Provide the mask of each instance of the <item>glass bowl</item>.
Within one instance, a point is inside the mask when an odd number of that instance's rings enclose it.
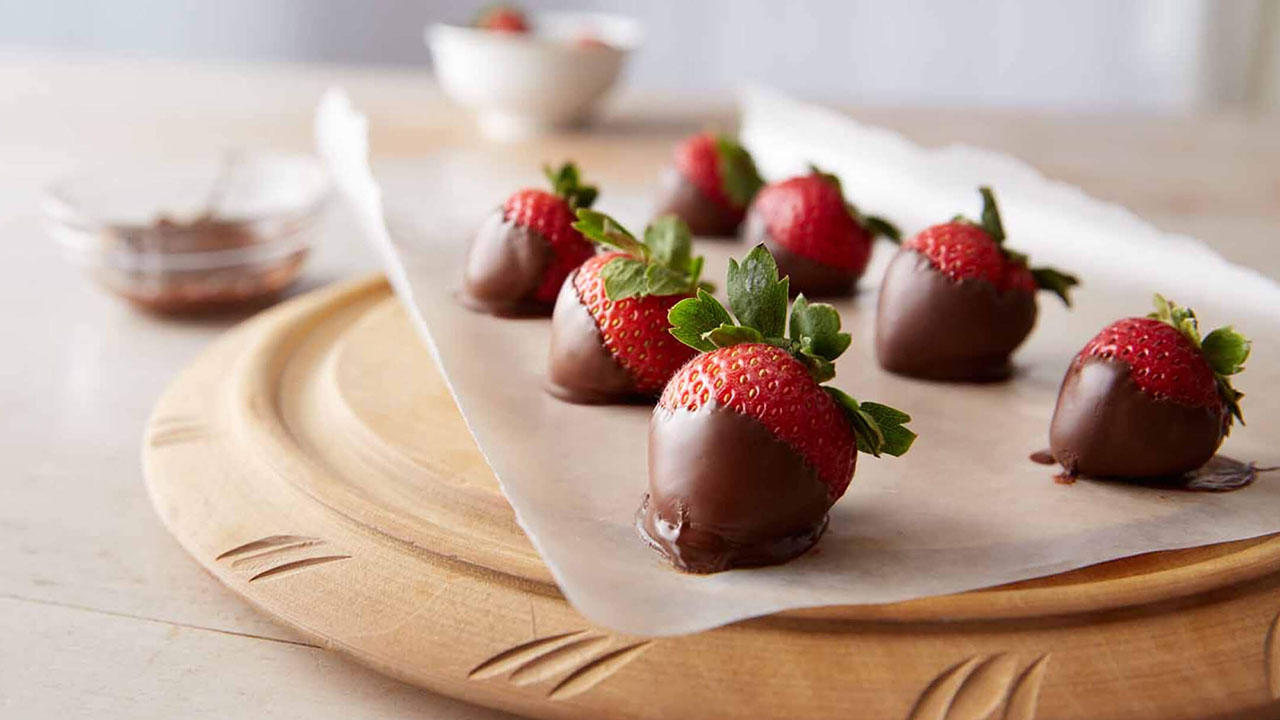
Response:
[[[283,153],[234,152],[216,161],[186,165],[114,166],[91,169],[53,184],[47,189],[42,203],[47,229],[70,261],[86,269],[101,285],[146,310],[167,314],[191,314],[229,310],[267,303],[297,278],[313,239],[329,194],[329,178],[321,162],[309,156]]]

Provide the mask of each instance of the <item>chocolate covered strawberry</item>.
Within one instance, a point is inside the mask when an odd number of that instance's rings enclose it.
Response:
[[[741,263],[729,262],[728,294],[733,315],[705,291],[676,304],[670,312],[671,334],[701,353],[684,365],[666,386],[651,419],[649,438],[649,489],[636,522],[641,536],[681,570],[700,573],[783,562],[808,550],[826,529],[828,509],[845,491],[853,475],[858,451],[899,456],[907,451],[916,436],[904,426],[910,417],[885,405],[859,401],[824,383],[835,375],[834,360],[850,345],[850,335],[840,331],[840,317],[832,306],[796,298],[787,321],[788,281],[779,279],[777,266],[764,246],[756,246]]]
[[[811,167],[811,173],[766,186],[758,192],[748,211],[743,235],[752,244],[763,244],[770,250],[782,274],[790,277],[790,292],[817,296],[846,296],[852,293],[870,258],[874,237],[883,235],[897,241],[898,230],[882,218],[861,214],[856,207],[845,200],[840,182],[835,176]]]
[[[702,258],[691,256],[691,235],[685,223],[674,216],[659,217],[647,229],[639,240],[609,216],[589,210],[580,210],[575,228],[610,251],[591,258],[570,275],[561,288],[553,314],[549,364],[548,389],[559,398],[578,403],[608,403],[654,399],[674,372],[694,353],[668,333],[668,312],[678,301],[691,296],[699,288]]]
[[[1214,455],[1236,418],[1243,422],[1239,402],[1243,395],[1232,387],[1229,377],[1241,371],[1252,347],[1248,340],[1228,326],[1213,331],[1201,338],[1194,312],[1155,296],[1156,312],[1148,316],[1123,319],[1105,328],[1080,351],[1070,366],[1062,384],[1050,429],[1051,453],[1070,475],[1128,478],[1174,477],[1200,468]]]
[[[748,151],[729,136],[708,132],[689,137],[677,147],[673,163],[662,176],[657,214],[676,214],[686,221],[695,236],[732,237],[736,235],[747,208],[757,192],[764,184]]]
[[[591,207],[597,195],[596,187],[581,184],[577,168],[570,162],[556,169],[546,168],[545,173],[552,186],[552,192],[536,189],[524,189],[514,194],[485,220],[471,245],[464,272],[463,300],[472,308],[498,315],[545,315],[550,313],[563,281],[572,270],[595,254],[595,246],[573,227],[576,210]]]
[[[879,363],[884,369],[907,376],[950,381],[990,381],[1006,378],[1011,372],[1010,356],[1032,331],[1037,315],[1036,292],[1049,289],[1069,305],[1068,291],[1079,282],[1074,277],[1050,268],[1028,268],[1027,257],[1006,247],[1004,230],[993,193],[986,187],[980,189],[984,202],[981,223],[962,218],[928,228],[906,241],[887,269],[880,288],[876,327],[876,350]]]
[[[484,7],[477,14],[473,23],[474,27],[493,31],[516,34],[529,33],[529,24],[522,10],[517,6],[502,4],[496,4]]]

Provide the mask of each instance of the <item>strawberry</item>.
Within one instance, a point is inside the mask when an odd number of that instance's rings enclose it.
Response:
[[[714,403],[755,419],[795,450],[811,465],[833,499],[842,495],[853,474],[857,450],[856,434],[839,403],[816,382],[806,366],[789,352],[770,344],[749,342],[713,350],[699,355],[681,369],[666,386],[659,401],[660,406],[669,410],[683,409],[693,412]]]
[[[746,237],[753,242],[762,242],[772,251],[782,273],[790,277],[793,291],[819,295],[849,295],[867,266],[873,239],[878,235],[884,235],[896,241],[899,233],[894,226],[881,218],[863,215],[845,200],[839,179],[812,167],[809,174],[765,186],[756,196],[748,211]]]
[[[672,306],[699,288],[702,258],[691,256],[691,235],[684,222],[673,216],[662,216],[650,224],[640,241],[608,215],[583,209],[574,227],[591,239],[614,250],[596,256],[581,265],[564,284],[554,312],[549,384],[554,394],[574,402],[607,402],[656,397],[673,373],[694,353],[669,335],[667,317]],[[580,322],[583,310],[589,322]]]
[[[713,133],[702,133],[688,138],[677,147],[675,155],[675,166],[680,173],[708,197],[717,202],[743,212],[756,193],[764,184],[748,151],[734,140],[724,135]]]
[[[1195,313],[1155,295],[1156,312],[1148,316],[1123,319],[1113,323],[1088,342],[1073,361],[1063,382],[1050,431],[1053,454],[1069,473],[1116,477],[1156,477],[1181,475],[1199,468],[1211,458],[1232,426],[1233,418],[1243,421],[1239,401],[1244,396],[1233,388],[1228,377],[1241,371],[1252,344],[1228,325],[1201,338]]]
[[[1003,246],[1005,234],[992,190],[982,187],[984,205],[981,224],[961,217],[933,226],[908,239],[891,262],[882,281],[877,312],[876,343],[878,361],[886,370],[909,376],[940,380],[986,381],[1004,379],[1011,374],[1010,354],[1026,339],[1034,325],[1038,310],[1034,296],[1038,289],[1050,289],[1069,305],[1069,289],[1078,283],[1076,277],[1048,268],[1029,269],[1026,257]]]
[[[578,48],[587,49],[607,49],[611,47],[609,43],[597,36],[589,30],[584,30],[576,36],[573,44]]]
[[[1005,234],[993,191],[986,186],[979,189],[984,201],[981,225],[961,216],[949,222],[930,227],[904,242],[903,247],[919,253],[928,259],[933,268],[954,280],[983,279],[1000,292],[1012,290],[1028,293],[1041,289],[1051,290],[1069,305],[1069,289],[1078,283],[1077,279],[1049,268],[1030,269],[1027,265],[1027,257],[1004,247]]]
[[[581,184],[576,166],[566,163],[556,169],[544,168],[545,173],[552,185],[552,192],[536,189],[524,189],[513,194],[484,224],[472,244],[464,278],[465,298],[473,307],[498,314],[545,314],[550,311],[560,287],[570,272],[595,253],[594,246],[573,227],[576,209],[590,207],[597,195],[596,187]]]
[[[478,28],[505,33],[520,34],[529,32],[529,26],[525,16],[521,9],[515,6],[498,4],[484,7],[477,14],[472,26]]]
[[[731,138],[724,135],[708,132],[689,137],[676,148],[673,164],[664,177],[658,214],[676,214],[686,221],[696,236],[734,236],[742,222],[746,209],[763,182],[748,151]]]
[[[698,572],[780,562],[806,551],[822,534],[830,505],[843,495],[854,473],[858,451],[899,456],[908,450],[916,436],[903,425],[911,418],[898,410],[872,402],[859,402],[834,387],[821,385],[835,375],[833,362],[850,345],[851,335],[840,331],[840,317],[832,306],[796,297],[787,330],[788,279],[779,280],[777,264],[764,246],[759,244],[741,262],[729,261],[728,292],[733,315],[704,290],[676,304],[670,312],[671,334],[700,352],[671,378],[660,398],[650,425],[650,490],[637,523],[642,536],[681,569]]]
[[[625,263],[630,256],[622,252],[611,252],[595,257],[580,267],[573,281],[580,300],[595,320],[606,348],[618,363],[633,376],[636,392],[645,395],[657,395],[671,376],[693,353],[669,335],[667,315],[671,307],[688,294],[684,293],[667,295],[643,294],[612,300],[608,295],[603,271],[607,265],[621,259]]]

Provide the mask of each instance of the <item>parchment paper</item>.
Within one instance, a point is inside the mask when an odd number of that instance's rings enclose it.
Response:
[[[906,409],[920,437],[910,454],[898,459],[861,457],[849,491],[832,511],[829,531],[813,551],[783,566],[694,577],[673,571],[636,537],[632,520],[646,486],[646,408],[573,406],[543,392],[549,321],[496,319],[467,311],[454,301],[466,246],[483,214],[523,184],[539,182],[533,168],[514,170],[477,155],[455,154],[384,168],[378,174],[393,201],[389,235],[366,164],[363,123],[337,95],[326,100],[319,117],[318,138],[341,187],[365,217],[364,227],[385,258],[388,274],[442,368],[468,424],[519,518],[571,603],[591,620],[621,631],[650,635],[687,633],[782,609],[833,604],[884,603],[983,587],[1049,574],[1133,554],[1251,537],[1280,530],[1280,472],[1237,492],[1209,494],[1083,480],[1070,486],[1053,483],[1055,468],[1033,464],[1027,455],[1047,447],[1047,429],[1061,377],[1074,353],[1104,325],[1119,317],[1147,313],[1154,290],[1197,308],[1205,329],[1230,322],[1255,341],[1254,356],[1238,381],[1248,426],[1236,428],[1222,452],[1265,465],[1280,465],[1280,349],[1280,286],[1257,273],[1230,264],[1194,240],[1161,233],[1128,212],[1051,181],[1014,159],[971,148],[922,149],[895,135],[761,90],[744,99],[743,135],[767,175],[776,178],[814,161],[842,176],[848,196],[866,210],[887,216],[911,232],[961,211],[978,214],[977,184],[990,182],[998,191],[1011,246],[1084,278],[1073,311],[1043,294],[1037,330],[1016,356],[1018,374],[1006,384],[954,385],[907,380],[882,372],[872,357],[871,336],[878,279],[894,248],[880,246],[857,298],[837,304],[855,343],[839,361],[836,384],[856,396]],[[638,230],[647,217],[648,188],[604,187],[599,207]],[[722,282],[728,256],[746,251],[741,243],[707,240],[696,248],[708,257],[708,277]]]

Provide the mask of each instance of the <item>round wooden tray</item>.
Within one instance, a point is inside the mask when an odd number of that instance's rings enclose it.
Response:
[[[429,356],[381,278],[311,292],[263,314],[225,335],[175,380],[158,403],[147,429],[144,454],[147,483],[159,515],[185,548],[222,582],[274,617],[382,672],[452,696],[538,718],[972,719],[1280,717],[1280,642],[1275,633],[1280,605],[1280,539],[1270,538],[1140,556],[1001,588],[889,605],[833,607],[783,613],[688,636],[649,639],[612,633],[587,621],[568,605],[521,531]]]

